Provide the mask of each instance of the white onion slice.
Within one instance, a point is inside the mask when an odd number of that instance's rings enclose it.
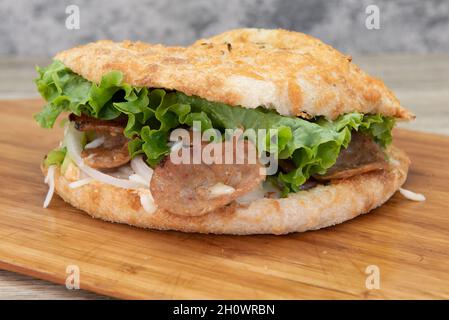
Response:
[[[143,208],[147,213],[153,213],[155,212],[157,208],[154,202],[154,200],[151,194],[151,193],[147,194],[140,194],[140,201]]]
[[[51,201],[54,194],[55,184],[55,175],[56,165],[52,165],[48,167],[48,169],[47,174],[45,178],[45,183],[49,184],[49,189],[47,193],[46,197],[44,201],[43,208],[47,208]]]
[[[425,196],[423,194],[412,192],[412,191],[401,188],[399,190],[402,195],[406,198],[410,200],[415,201],[422,202],[426,200]]]
[[[116,178],[106,174],[102,172],[85,165],[81,155],[82,149],[81,139],[82,137],[82,133],[75,129],[71,123],[67,127],[65,137],[65,142],[69,155],[75,164],[85,173],[89,176],[96,180],[112,185],[122,188],[129,189],[137,189],[143,186],[139,183],[123,179]]]
[[[83,134],[75,129],[72,124],[68,124],[65,131],[64,141],[68,150],[69,154],[71,158],[78,166],[82,163],[82,159],[81,154],[82,150],[81,139]]]
[[[141,176],[137,174],[133,174],[129,176],[129,180],[132,181],[137,182],[135,183],[140,183],[142,186],[149,187],[149,181],[146,180]]]
[[[135,173],[144,179],[148,183],[145,185],[149,185],[150,182],[153,174],[153,169],[149,167],[143,159],[142,155],[141,155],[134,157],[131,161],[131,167]]]
[[[233,186],[226,185],[222,183],[218,183],[209,188],[210,195],[212,198],[220,196],[225,195],[231,194],[235,192],[235,188],[231,187]]]
[[[50,174],[49,176],[50,168],[54,166],[50,166],[47,171],[47,173],[45,177],[44,178],[44,182],[45,184],[49,184],[49,180]]]
[[[254,189],[240,197],[236,199],[236,203],[237,202],[241,204],[248,204],[255,201],[259,199],[263,199],[265,196],[266,191],[264,190],[263,186],[263,182],[259,184],[254,188]]]
[[[251,191],[236,199],[236,202],[240,204],[249,204],[257,200],[262,199],[267,197],[272,198],[280,198],[281,194],[280,190],[274,186],[270,183],[264,181],[259,184],[253,189]]]
[[[91,177],[87,177],[70,183],[68,186],[73,189],[78,188],[85,185],[89,183],[93,180]]]
[[[96,148],[100,146],[104,143],[106,137],[102,136],[100,137],[99,137],[86,144],[84,148],[87,149],[92,149]]]

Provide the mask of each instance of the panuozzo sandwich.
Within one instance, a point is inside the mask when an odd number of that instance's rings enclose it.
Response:
[[[42,127],[51,128],[61,113],[69,113],[64,136],[59,147],[49,152],[43,161],[42,168],[50,188],[44,205],[48,206],[54,191],[69,203],[96,218],[147,228],[221,234],[283,234],[322,228],[342,222],[380,206],[398,190],[406,179],[410,161],[402,151],[393,146],[391,132],[396,120],[411,120],[415,116],[402,107],[390,90],[380,81],[364,73],[346,56],[311,36],[285,30],[237,29],[206,39],[202,39],[187,47],[171,47],[134,42],[99,41],[58,53],[52,65],[38,69],[37,88],[48,104],[34,117]],[[196,162],[181,160],[194,158],[199,154]],[[204,154],[212,155],[208,159],[202,158]],[[227,134],[229,129],[239,134]],[[257,158],[249,161],[252,154]]]

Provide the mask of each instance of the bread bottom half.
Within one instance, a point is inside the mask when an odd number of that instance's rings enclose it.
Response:
[[[265,198],[257,200],[247,205],[242,205],[235,202],[225,207],[202,216],[190,217],[175,215],[158,208],[154,213],[147,213],[142,207],[138,191],[119,188],[96,181],[74,189],[69,187],[70,179],[67,175],[62,175],[58,167],[55,173],[55,190],[64,200],[75,207],[84,211],[93,217],[112,222],[122,223],[139,227],[163,230],[176,230],[186,232],[245,235],[254,234],[274,234],[278,235],[318,229],[334,225],[368,212],[384,203],[399,189],[406,179],[410,161],[404,152],[393,146],[387,151],[390,159],[389,169],[359,175],[348,179],[338,180],[290,195],[286,198],[274,199]]]

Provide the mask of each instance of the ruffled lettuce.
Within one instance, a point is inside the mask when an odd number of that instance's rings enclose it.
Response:
[[[92,83],[73,72],[58,61],[54,61],[48,68],[38,68],[39,77],[35,80],[39,91],[48,103],[41,112],[35,115],[35,119],[42,127],[51,128],[59,115],[66,111],[79,115],[84,114],[100,119],[110,120],[124,114],[129,118],[123,134],[130,138],[129,149],[131,155],[145,154],[149,164],[155,167],[169,152],[168,140],[171,130],[181,126],[191,127],[194,121],[200,121],[202,130],[214,128],[222,131],[227,128],[235,129],[239,128],[244,129],[278,129],[278,142],[275,156],[280,159],[289,159],[294,163],[295,169],[287,173],[277,173],[276,181],[284,188],[285,193],[298,191],[303,183],[313,174],[324,174],[335,162],[341,149],[347,147],[351,138],[351,131],[358,130],[373,137],[375,141],[384,147],[391,143],[391,131],[394,125],[394,119],[380,115],[366,115],[356,112],[345,114],[333,121],[329,121],[323,118],[316,118],[310,121],[295,117],[282,116],[274,111],[262,108],[250,109],[213,102],[197,97],[186,95],[180,92],[134,87],[123,82],[122,72],[113,71],[104,75],[99,84]],[[268,148],[260,151],[274,151]],[[269,141],[271,137],[267,135],[265,139]]]

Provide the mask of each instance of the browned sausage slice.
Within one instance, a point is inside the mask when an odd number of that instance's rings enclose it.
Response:
[[[323,175],[317,175],[313,176],[318,180],[323,180],[343,179],[358,175],[372,171],[385,169],[387,166],[385,155],[380,146],[370,137],[361,133],[353,131],[351,141],[346,149],[342,149],[335,164]]]
[[[130,157],[128,149],[128,139],[123,135],[123,131],[126,124],[126,117],[122,117],[112,120],[99,120],[85,115],[77,116],[71,113],[68,119],[74,123],[76,129],[80,131],[94,131],[97,138],[103,137],[104,141],[99,147],[83,150],[82,155],[86,164],[92,168],[101,169],[112,169],[124,165],[130,161]]]
[[[128,139],[121,135],[112,135],[108,133],[102,133],[96,137],[103,137],[104,141],[102,145],[96,148],[82,150],[82,156],[84,160],[85,164],[93,168],[100,169],[110,169],[118,167],[128,163],[131,159],[128,149]]]
[[[75,124],[75,128],[80,131],[85,131],[108,132],[112,134],[122,134],[125,126],[126,126],[127,120],[125,116],[121,116],[115,119],[111,120],[101,120],[91,117],[85,115],[77,116],[74,114],[69,114],[69,120]]]
[[[203,215],[215,209],[222,207],[255,188],[259,183],[265,179],[262,166],[257,160],[252,163],[248,163],[248,150],[254,146],[247,142],[240,142],[245,144],[244,164],[232,163],[234,164],[219,164],[218,160],[210,164],[206,164],[202,162],[199,164],[175,164],[169,155],[155,170],[151,181],[150,188],[155,202],[159,207],[175,214],[187,216],[194,216]],[[187,151],[193,157],[193,148],[189,147]],[[220,143],[224,149],[228,142]],[[234,148],[234,159],[236,159],[235,152],[236,148]]]

